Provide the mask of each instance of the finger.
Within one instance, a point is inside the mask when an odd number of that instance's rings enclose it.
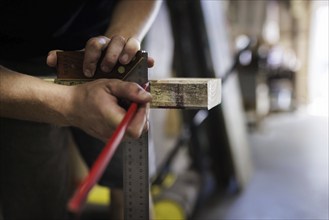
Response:
[[[145,132],[149,130],[150,123],[149,122],[150,109],[150,105],[148,102],[146,105],[147,109],[145,110],[147,110],[146,115],[146,121],[143,128],[143,132]]]
[[[148,57],[147,63],[148,67],[149,68],[153,67],[155,62],[153,58],[152,57]]]
[[[57,52],[61,51],[63,50],[53,50],[49,52],[47,58],[46,62],[48,66],[52,67],[56,67],[57,63]]]
[[[109,43],[105,52],[105,55],[101,63],[101,69],[102,71],[107,73],[111,71],[117,62],[122,51],[124,47],[126,42],[125,40],[126,39],[121,36],[114,36],[113,38],[112,36],[110,43]]]
[[[118,105],[112,105],[111,108],[109,108],[106,114],[106,118],[107,118],[106,123],[110,129],[108,130],[117,128],[120,123],[123,119],[127,111]]]
[[[145,91],[141,86],[136,83],[131,82],[127,82],[119,80],[111,80],[107,85],[108,88],[114,96],[129,100],[138,103],[145,103],[150,102],[152,98],[149,92]]]
[[[83,69],[84,75],[88,77],[92,77],[94,75],[97,65],[98,62],[101,56],[103,50],[106,48],[110,41],[110,39],[104,36],[98,36],[100,37],[95,37],[90,39],[87,43],[85,48],[85,52],[83,65]]]
[[[139,138],[141,135],[144,129],[145,125],[147,121],[148,108],[149,107],[145,104],[139,107],[134,117],[127,128],[127,133],[130,137],[135,138]]]
[[[129,38],[124,47],[120,56],[119,60],[121,64],[128,64],[133,58],[136,54],[139,49],[140,51],[140,43],[137,39],[133,38]]]
[[[143,129],[143,132],[147,132],[149,129],[149,125],[150,127],[149,123],[149,119],[148,121],[147,119]]]

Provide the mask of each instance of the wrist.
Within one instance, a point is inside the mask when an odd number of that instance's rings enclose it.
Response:
[[[59,116],[58,120],[58,124],[62,126],[75,126],[74,118],[75,106],[74,96],[75,92],[75,87],[77,86],[67,86],[57,85],[61,87],[58,94],[56,95],[57,97],[56,98],[57,102],[55,102],[53,108],[57,111]]]
[[[45,112],[44,119],[50,123],[55,124],[61,126],[72,126],[72,120],[70,120],[71,116],[73,101],[73,94],[74,94],[72,86],[68,86],[53,84],[43,88],[48,91],[40,91],[40,96],[39,100],[42,104],[47,112]]]

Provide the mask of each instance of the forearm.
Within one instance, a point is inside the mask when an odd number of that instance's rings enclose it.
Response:
[[[119,35],[125,37],[127,41],[127,38],[133,37],[140,41],[143,39],[146,33],[149,29],[156,15],[161,4],[161,0],[121,0],[116,7],[117,7],[112,17],[111,23],[108,29],[105,34],[107,36],[110,38],[115,35]]]
[[[133,137],[139,137],[146,122],[147,113],[149,108],[146,103],[150,102],[151,98],[150,94],[141,88],[138,84],[114,79],[110,80],[106,79],[101,79],[75,86],[66,86],[49,83],[38,78],[15,72],[0,66],[0,117],[4,117],[48,123],[66,126],[68,125],[78,127],[97,138],[105,140],[109,137],[125,115],[125,111],[122,107],[118,105],[118,98],[129,100],[140,104],[137,112],[128,127],[128,134]]]
[[[70,101],[69,91],[69,87],[53,84],[46,82],[41,79],[12,71],[0,65],[0,116],[5,117],[40,122],[50,123],[60,125],[68,125],[68,123],[65,114]]]

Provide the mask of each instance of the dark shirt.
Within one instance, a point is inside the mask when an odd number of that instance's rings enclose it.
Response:
[[[49,51],[54,49],[71,50],[79,50],[83,48],[89,38],[104,34],[105,31],[109,24],[112,12],[117,0],[82,0],[78,1],[70,0],[42,1],[38,0],[0,0],[0,59],[23,59],[40,56],[45,56]]]

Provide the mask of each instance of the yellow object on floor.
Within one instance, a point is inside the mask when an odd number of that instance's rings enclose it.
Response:
[[[183,210],[181,206],[181,205],[174,201],[170,200],[162,200],[158,202],[157,202],[154,204],[155,220],[185,220],[186,218]]]
[[[107,187],[102,186],[98,185],[97,185],[93,187],[89,194],[87,198],[87,203],[98,205],[104,205],[108,206],[110,203],[110,189]]]
[[[186,218],[185,213],[181,205],[177,202],[173,200],[169,199],[156,199],[154,203],[154,208],[155,220],[185,220]],[[166,190],[173,186],[173,185],[177,179],[176,175],[170,173],[168,174],[167,174],[164,180],[161,185],[154,185],[151,187],[152,193],[153,198],[157,198],[159,196],[161,197],[163,190]]]

